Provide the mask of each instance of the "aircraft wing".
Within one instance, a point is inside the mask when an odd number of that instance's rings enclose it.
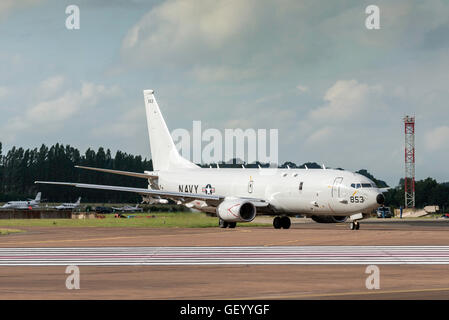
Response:
[[[117,186],[100,185],[90,184],[74,183],[60,182],[37,181],[34,183],[41,184],[47,184],[58,185],[73,186],[79,188],[98,189],[102,190],[119,191],[136,193],[142,195],[152,195],[181,200],[182,199],[195,200],[193,199],[204,200],[212,200],[219,201],[224,199],[223,197],[212,195],[195,194],[157,190],[154,190],[142,188],[125,187]]]
[[[187,202],[195,200],[202,200],[207,202],[214,206],[215,206],[222,202],[226,198],[218,195],[197,194],[191,193],[171,192],[171,191],[156,190],[141,188],[115,186],[101,185],[89,184],[77,183],[59,182],[39,181],[35,181],[35,183],[40,184],[63,185],[67,186],[71,186],[79,188],[98,189],[102,190],[119,191],[136,193],[142,195],[159,196],[163,198],[167,198],[175,200],[180,200],[183,202]],[[250,202],[255,206],[258,207],[266,207],[270,204],[262,199],[250,198],[241,198]]]

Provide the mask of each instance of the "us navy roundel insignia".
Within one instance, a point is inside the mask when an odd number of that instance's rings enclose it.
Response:
[[[202,192],[203,192],[208,195],[210,195],[214,193],[215,192],[215,188],[210,185],[212,184],[207,184],[206,186],[202,188]]]

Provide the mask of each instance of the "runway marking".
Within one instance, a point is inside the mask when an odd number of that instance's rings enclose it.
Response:
[[[165,234],[159,235],[147,234],[149,235],[131,236],[110,237],[96,238],[74,239],[65,239],[61,240],[57,239],[53,240],[44,240],[40,241],[40,240],[33,241],[11,242],[15,245],[20,244],[50,243],[73,242],[99,241],[104,240],[114,240],[125,239],[146,238],[155,236],[160,237],[179,237],[179,234]],[[200,234],[189,234],[187,235],[197,236],[204,235],[210,233],[204,233]]]
[[[56,248],[0,248],[0,266],[55,266],[59,265],[122,266],[140,266],[163,265],[169,266],[184,265],[368,265],[372,264],[381,265],[415,264],[422,265],[449,265],[449,246],[270,246],[254,246],[250,247],[90,247]]]
[[[96,238],[76,239],[68,239],[58,240],[60,239],[52,240],[32,241],[17,242],[13,242],[15,245],[20,244],[47,243],[51,243],[72,242],[81,242],[90,241],[109,240],[128,239],[132,239],[144,237],[148,237],[148,235],[143,235],[141,236],[132,236],[112,237]],[[162,235],[160,236],[164,236],[166,235]]]
[[[99,241],[104,240],[114,240],[125,239],[146,238],[155,236],[160,237],[179,237],[179,234],[160,234],[162,235],[147,234],[149,235],[131,236],[110,237],[96,238],[74,239],[65,239],[61,240],[57,239],[53,240],[38,240],[34,241],[10,242],[15,245],[22,244],[35,244],[50,243],[73,242]],[[184,235],[197,236],[202,236],[210,234],[216,234],[216,232],[203,232],[205,233],[193,234],[187,233]],[[252,230],[243,230],[243,229],[239,232],[252,232]]]
[[[346,292],[330,293],[310,294],[288,295],[270,295],[250,297],[238,298],[236,299],[249,300],[253,300],[276,299],[292,299],[307,298],[334,297],[355,296],[364,295],[362,296],[371,295],[391,294],[408,293],[419,293],[430,292],[449,291],[449,288],[427,288],[425,289],[417,289],[395,290],[371,290],[355,292]]]
[[[287,241],[284,241],[276,243],[266,244],[264,245],[265,247],[270,246],[278,246],[284,244],[291,243],[300,242],[303,240],[291,240]]]

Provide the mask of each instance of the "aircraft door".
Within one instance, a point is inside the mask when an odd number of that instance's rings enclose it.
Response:
[[[331,194],[332,198],[341,198],[341,186],[343,179],[343,177],[338,177],[336,178],[335,179],[332,188]]]
[[[248,193],[253,193],[254,187],[254,181],[251,179],[248,183]]]

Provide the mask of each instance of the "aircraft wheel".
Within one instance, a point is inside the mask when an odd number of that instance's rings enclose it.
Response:
[[[356,224],[353,222],[351,222],[350,225],[350,230],[355,230],[356,228]]]
[[[280,217],[278,216],[274,218],[273,221],[273,225],[275,229],[280,229],[282,226],[282,222]]]
[[[229,224],[229,223],[221,219],[219,219],[219,227],[222,228],[227,228]]]
[[[360,223],[359,222],[355,222],[355,229],[358,230],[359,230],[360,226]]]
[[[235,228],[236,226],[236,222],[230,222],[228,226],[230,228]]]
[[[281,222],[282,228],[287,229],[289,229],[291,225],[291,221],[289,217],[288,216],[284,216],[280,218],[281,220]]]

